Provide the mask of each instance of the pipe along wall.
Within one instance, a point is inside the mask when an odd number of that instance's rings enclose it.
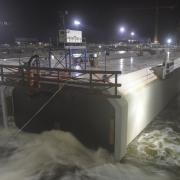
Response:
[[[53,99],[33,120],[24,130],[30,132],[41,132],[45,130],[58,129],[71,132],[85,145],[94,149],[101,147],[105,148],[114,153],[115,160],[118,161],[124,157],[128,144],[138,135],[142,132],[142,131],[168,103],[179,92],[180,84],[180,69],[176,69],[166,80],[160,80],[152,73],[147,78],[142,78],[136,83],[137,77],[147,73],[147,68],[139,71],[122,76],[118,81],[122,83],[122,87],[118,89],[119,93],[122,97],[118,99],[108,99],[103,96],[93,95],[87,90],[79,88],[66,87],[56,95]],[[26,88],[19,86],[14,89],[13,93],[14,109],[14,119],[17,127],[21,128],[43,104],[52,94],[51,92],[42,92],[36,96],[28,96]],[[133,81],[134,85],[130,85]]]

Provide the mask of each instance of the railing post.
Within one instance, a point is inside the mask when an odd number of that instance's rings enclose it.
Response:
[[[3,70],[3,66],[1,66],[1,81],[4,82],[4,75]]]
[[[30,67],[26,67],[27,75],[27,80],[28,86],[31,86],[31,71]]]
[[[117,82],[118,84],[117,80],[117,76],[118,78],[117,73],[115,73],[115,95],[117,96],[118,95],[117,92]]]
[[[60,81],[60,71],[58,69],[58,81]]]
[[[67,50],[65,50],[65,68],[68,69],[68,63],[67,60],[68,62],[67,57]]]
[[[90,89],[92,86],[92,72],[90,72]]]
[[[3,126],[6,128],[8,128],[8,112],[6,98],[6,90],[7,92],[6,86],[1,86],[0,89],[1,102],[2,110],[3,122]],[[1,65],[1,70],[3,68]]]
[[[49,68],[51,68],[51,51],[49,50],[48,58]]]
[[[22,79],[23,85],[25,82],[25,81],[24,68],[23,67],[19,68],[21,69]]]
[[[69,49],[69,67],[68,68],[70,69],[69,74],[71,77],[71,70],[72,60],[72,56],[71,52],[72,54],[70,47]]]
[[[84,56],[85,62],[85,69],[86,71],[87,63],[86,65],[87,57],[87,51],[85,50],[84,54],[85,52],[85,58]]]

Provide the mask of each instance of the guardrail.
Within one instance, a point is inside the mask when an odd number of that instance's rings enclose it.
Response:
[[[100,92],[103,92],[108,89],[113,88],[114,88],[114,94],[108,95],[104,93],[102,94],[112,97],[119,97],[117,89],[122,85],[118,83],[118,77],[121,73],[121,71],[113,71],[91,70],[87,70],[65,69],[54,68],[38,67],[29,67],[24,65],[20,66],[10,65],[0,65],[0,71],[1,83],[6,84],[16,84],[19,82],[23,82],[23,84],[30,86],[36,87],[37,88],[41,84],[58,84],[62,83],[63,85],[80,87],[92,89],[98,89],[102,91]]]

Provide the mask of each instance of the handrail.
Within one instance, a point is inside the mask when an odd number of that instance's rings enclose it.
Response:
[[[103,90],[110,88],[114,88],[114,94],[117,98],[118,97],[118,93],[117,88],[121,86],[121,85],[118,81],[118,77],[121,73],[121,71],[115,71],[93,70],[87,70],[65,69],[56,68],[38,67],[32,67],[25,65],[19,65],[21,66],[13,65],[2,65],[1,63],[0,68],[0,76],[3,83],[8,83],[8,78],[12,82],[13,82],[17,83],[17,80],[23,82],[27,84],[29,83],[29,86],[33,86],[39,87],[38,83],[39,84],[45,83],[48,84],[53,84],[51,83],[57,84],[62,83],[66,85],[84,87],[92,89],[98,89]],[[78,73],[77,77],[72,73]],[[114,77],[112,83],[111,77]]]
[[[52,68],[44,67],[40,67],[39,70],[46,70],[53,71],[68,72],[84,73],[104,74],[111,74],[115,75],[116,74],[120,75],[121,73],[121,71],[113,71],[105,70],[107,71],[103,70],[84,70],[68,69]],[[21,66],[15,65],[2,65],[1,63],[0,68],[22,68],[30,70],[36,69],[33,67],[29,67],[25,65],[19,65]]]

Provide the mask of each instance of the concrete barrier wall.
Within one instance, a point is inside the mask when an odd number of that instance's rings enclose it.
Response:
[[[109,100],[114,107],[116,111],[115,124],[115,159],[120,160],[124,156],[126,152],[127,146],[136,136],[140,134],[145,127],[153,120],[158,113],[162,111],[171,99],[179,92],[180,86],[180,69],[176,69],[166,80],[161,80],[156,77],[153,72],[147,69],[145,69],[126,75],[122,76],[119,80],[122,84],[122,88],[119,88],[119,93],[123,96],[119,99],[113,100]]]

